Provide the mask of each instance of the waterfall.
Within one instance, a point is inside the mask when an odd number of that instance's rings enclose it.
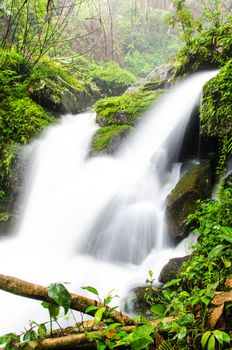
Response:
[[[161,268],[170,258],[185,255],[185,242],[174,249],[166,234],[164,218],[165,199],[180,177],[180,164],[176,163],[185,129],[192,111],[198,101],[204,83],[217,73],[211,71],[196,74],[172,90],[147,113],[114,157],[104,156],[89,159],[87,155],[92,136],[97,127],[94,114],[89,111],[76,116],[70,115],[64,116],[59,123],[48,128],[34,144],[34,159],[27,175],[23,214],[18,224],[17,234],[13,237],[0,242],[1,273],[11,275],[37,283],[46,284],[58,281],[71,281],[70,289],[83,294],[79,287],[87,284],[97,287],[101,294],[115,288],[121,296],[125,295],[131,286],[145,281],[148,268],[152,269],[157,277]],[[47,319],[47,315],[35,301],[23,300],[21,304],[18,297],[0,291],[0,302],[1,314],[0,333],[22,329],[29,318],[41,323]]]

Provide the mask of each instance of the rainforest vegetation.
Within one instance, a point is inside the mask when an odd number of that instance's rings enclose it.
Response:
[[[119,148],[124,137],[134,129],[145,111],[172,86],[194,72],[206,69],[221,69],[204,87],[199,110],[201,157],[209,159],[212,180],[217,189],[213,198],[198,198],[184,219],[188,232],[193,231],[198,238],[193,252],[181,266],[178,272],[159,288],[154,285],[155,276],[149,270],[145,286],[139,300],[143,305],[142,310],[134,319],[109,306],[114,296],[112,291],[103,299],[93,286],[84,287],[96,301],[69,293],[65,286],[55,281],[48,287],[30,285],[23,281],[0,275],[0,288],[9,292],[41,300],[43,307],[47,309],[50,322],[41,324],[31,321],[22,334],[9,333],[0,337],[0,343],[4,349],[16,349],[83,348],[87,346],[100,350],[117,348],[138,350],[143,349],[175,350],[200,349],[215,350],[232,348],[232,179],[226,168],[232,154],[232,8],[231,0],[58,0],[2,0],[0,6],[0,230],[5,233],[17,216],[17,202],[28,162],[31,156],[30,144],[49,125],[58,121],[63,113],[77,113],[92,107],[97,115],[97,121],[100,127],[93,136],[89,157],[111,153]],[[52,330],[64,315],[72,315],[72,308],[93,316],[93,321],[83,321],[67,329]]]

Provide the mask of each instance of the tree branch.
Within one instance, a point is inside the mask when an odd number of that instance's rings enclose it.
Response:
[[[54,303],[54,300],[48,297],[48,287],[43,286],[35,284],[13,277],[0,274],[0,289],[10,293],[24,297],[42,301],[46,301],[50,303]],[[96,306],[100,308],[105,306],[103,304],[95,300],[91,299],[72,293],[70,293],[71,297],[71,304],[70,308],[74,310],[79,311],[86,314],[85,310],[90,306]],[[130,324],[134,324],[134,321],[129,317],[117,311],[112,311],[110,316],[114,321],[118,322],[123,325]],[[86,313],[94,317],[94,311]],[[110,307],[106,307],[106,311],[110,311],[111,309]]]

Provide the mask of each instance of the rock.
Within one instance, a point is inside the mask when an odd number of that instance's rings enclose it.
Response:
[[[45,78],[35,82],[31,85],[29,89],[32,99],[34,100],[48,110],[52,112],[59,113],[75,113],[79,112],[90,104],[91,97],[86,94],[84,90],[78,90],[73,86],[69,84],[57,75],[54,79]]]
[[[185,256],[187,257],[182,257],[170,259],[169,261],[162,269],[159,276],[159,282],[164,283],[164,284],[172,280],[177,278],[180,271],[180,268],[183,263],[189,259],[189,256]]]
[[[161,289],[153,286],[146,285],[144,286],[139,286],[134,288],[129,292],[129,296],[125,299],[124,306],[125,310],[129,313],[133,313],[147,316],[150,315],[151,301],[155,302],[158,298],[161,293]]]
[[[189,229],[186,220],[187,216],[195,210],[196,206],[196,201],[200,199],[206,199],[210,197],[211,193],[211,179],[210,166],[209,161],[204,161],[199,164],[195,165],[189,170],[184,174],[170,194],[168,196],[166,202],[166,213],[165,211],[166,220],[171,237],[176,241],[180,241],[188,235]]]
[[[119,110],[115,113],[114,118],[116,123],[114,123],[118,125],[122,125],[126,124],[131,125],[132,123],[131,118],[126,112],[122,110]],[[99,125],[103,127],[108,125],[108,123],[106,119],[105,118],[98,115],[96,117],[96,121]]]
[[[160,66],[155,68],[144,78],[140,79],[140,80],[137,85],[129,87],[126,91],[125,93],[131,93],[136,91],[140,89],[142,91],[153,91],[159,89],[167,88],[170,87],[172,78],[174,73],[174,66],[169,64],[164,64]]]
[[[113,126],[109,126],[98,129],[93,137],[89,154],[90,157],[108,154],[114,154],[120,147],[124,139],[133,128],[127,125],[111,125]]]

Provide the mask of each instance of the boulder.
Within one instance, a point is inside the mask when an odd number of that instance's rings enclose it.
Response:
[[[159,89],[167,88],[170,87],[172,78],[174,73],[174,66],[167,63],[155,68],[144,78],[140,79],[140,80],[137,85],[129,87],[126,91],[125,93],[131,93],[136,91],[139,89],[143,91],[153,91]]]
[[[180,271],[180,268],[183,263],[189,259],[189,255],[185,257],[173,258],[169,260],[169,261],[162,269],[159,276],[159,282],[164,283],[164,284],[172,280],[177,278]]]
[[[91,97],[82,89],[79,90],[75,87],[69,84],[60,77],[56,76],[55,78],[51,79],[47,78],[41,79],[35,82],[31,85],[29,89],[32,99],[34,100],[48,110],[52,112],[59,113],[78,113],[84,108],[90,105]]]
[[[211,193],[211,177],[210,166],[209,161],[204,161],[199,164],[195,165],[189,170],[184,174],[170,194],[168,196],[166,202],[166,209],[165,214],[166,220],[168,227],[170,236],[176,241],[180,241],[187,236],[189,232],[189,228],[186,220],[188,215],[194,211],[196,207],[196,201],[200,199],[206,199],[210,197]]]

